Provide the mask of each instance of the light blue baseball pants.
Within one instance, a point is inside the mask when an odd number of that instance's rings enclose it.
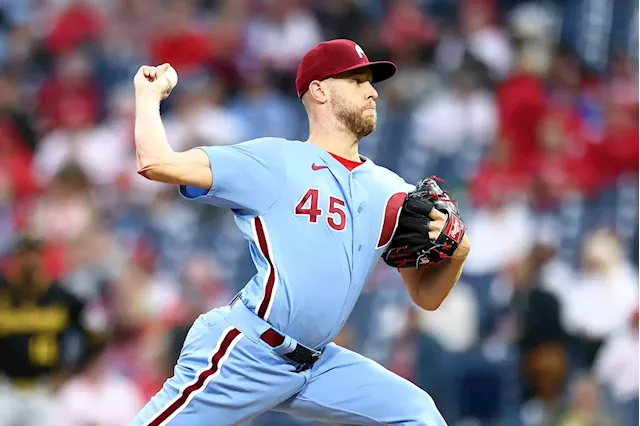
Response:
[[[270,326],[241,303],[219,308],[202,315],[195,321],[186,338],[173,375],[130,424],[138,426],[201,426],[221,426],[241,424],[269,410],[286,412],[299,417],[352,425],[415,425],[446,426],[431,397],[412,383],[398,376],[371,360],[334,344],[327,345],[316,363],[308,370],[296,373],[296,364],[282,356],[297,344],[288,336],[280,347],[273,348],[259,338],[261,334]]]

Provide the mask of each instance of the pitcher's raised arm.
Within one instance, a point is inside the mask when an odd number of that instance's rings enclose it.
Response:
[[[212,186],[212,176],[208,157],[202,150],[196,149],[184,152],[175,152],[171,147],[168,142],[160,115],[160,102],[168,96],[175,83],[170,80],[168,76],[170,69],[170,64],[163,64],[157,67],[149,66],[143,66],[139,69],[134,78],[135,98],[135,142],[138,173],[151,180],[173,184],[191,185],[207,189]]]

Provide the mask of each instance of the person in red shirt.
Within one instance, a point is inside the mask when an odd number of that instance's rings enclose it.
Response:
[[[90,3],[82,0],[71,0],[69,6],[59,16],[54,25],[53,29],[46,40],[46,44],[52,54],[57,56],[66,54],[74,50],[84,43],[99,41],[103,33],[104,25],[103,19]]]
[[[178,73],[182,74],[194,71],[205,66],[212,60],[213,54],[211,43],[206,33],[193,26],[196,10],[192,1],[182,2],[172,2],[163,4],[162,31],[155,34],[149,41],[149,50],[152,63],[171,63]]]
[[[502,82],[497,89],[496,93],[499,115],[500,134],[511,147],[511,155],[515,164],[525,160],[536,151],[537,142],[536,137],[536,131],[538,124],[544,113],[545,107],[545,95],[542,80],[536,75],[522,71],[515,73]]]
[[[469,191],[473,205],[480,208],[485,207],[506,201],[527,191],[530,185],[531,178],[526,169],[519,167],[518,162],[514,160],[512,145],[500,139],[493,145],[489,156],[481,162],[475,177],[470,182]]]
[[[102,106],[102,95],[99,83],[91,74],[91,67],[87,57],[79,50],[75,50],[58,57],[56,74],[44,83],[40,91],[38,101],[38,111],[40,131],[46,133],[60,127],[75,129],[79,129],[96,124],[100,118]]]
[[[600,140],[589,144],[586,157],[592,167],[591,186],[597,189],[613,184],[616,180],[624,174],[638,175],[639,139],[639,131],[637,117],[627,108],[620,104],[610,103],[605,109],[605,129]]]

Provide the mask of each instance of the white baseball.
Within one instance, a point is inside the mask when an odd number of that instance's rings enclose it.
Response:
[[[164,74],[171,86],[171,90],[176,87],[176,86],[178,82],[178,76],[176,71],[173,67],[169,67],[165,72],[165,74]]]

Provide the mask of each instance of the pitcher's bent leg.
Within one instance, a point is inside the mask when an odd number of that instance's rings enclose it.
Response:
[[[167,380],[160,392],[153,397],[130,424],[137,426],[163,426],[168,424],[178,426],[211,425],[214,418],[215,424],[220,426],[237,424],[248,420],[268,410],[293,394],[304,384],[304,378],[295,374],[290,367],[274,354],[252,341],[231,324],[221,315],[200,316],[189,331],[174,372],[174,376]]]
[[[298,394],[273,409],[301,417],[347,424],[374,425],[446,426],[446,422],[438,411],[432,398],[423,390],[371,360],[334,344],[329,344],[314,367],[309,384]]]

